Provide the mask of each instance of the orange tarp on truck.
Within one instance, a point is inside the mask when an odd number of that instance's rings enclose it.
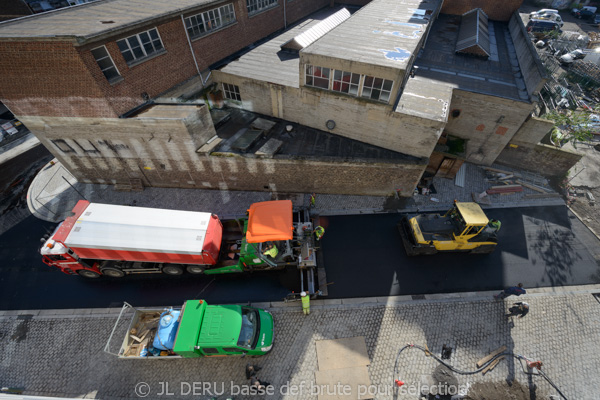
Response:
[[[293,220],[292,201],[288,200],[281,200],[277,201],[271,201],[254,203],[250,206],[247,232],[246,237],[248,243],[260,243],[268,241],[289,240],[293,239]]]

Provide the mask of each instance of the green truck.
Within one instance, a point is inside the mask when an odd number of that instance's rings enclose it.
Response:
[[[150,308],[138,309],[125,302],[106,345],[104,351],[125,359],[163,359],[234,356],[259,356],[267,354],[273,347],[273,317],[267,310],[237,305],[209,305],[203,300],[188,300],[179,308]],[[122,342],[113,348],[111,342],[116,332],[124,327],[127,316],[131,318]]]

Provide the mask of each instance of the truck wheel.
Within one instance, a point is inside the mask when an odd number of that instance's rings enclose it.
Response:
[[[204,266],[194,265],[188,265],[186,269],[188,273],[195,274],[200,274],[204,273],[205,268]]]
[[[78,275],[79,275],[86,278],[93,279],[99,278],[101,275],[98,273],[94,271],[82,269],[77,271]]]
[[[103,275],[114,278],[119,278],[125,276],[125,273],[121,270],[116,268],[112,268],[108,267],[109,268],[103,268],[101,271]]]
[[[167,265],[162,268],[162,272],[168,275],[179,275],[183,274],[183,271],[181,267],[174,265]]]

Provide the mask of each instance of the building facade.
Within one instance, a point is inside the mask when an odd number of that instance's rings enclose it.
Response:
[[[307,191],[354,194],[398,194],[409,197],[426,169],[438,170],[431,162],[455,157],[487,166],[496,160],[530,117],[536,95],[545,80],[540,66],[530,60],[535,54],[517,14],[519,0],[498,8],[496,2],[481,0],[453,2],[434,0],[409,0],[401,3],[379,0],[339,4],[322,0],[181,0],[162,2],[151,0],[114,0],[89,3],[0,24],[0,99],[80,181],[100,183],[251,190]],[[449,26],[459,24],[464,9],[476,7],[497,20],[491,21],[492,56],[487,60],[458,56],[448,38]],[[267,129],[250,129],[216,117],[223,102],[229,107],[250,111],[277,124]],[[458,137],[467,144],[459,156],[439,153],[439,141],[448,136]],[[298,137],[309,143],[313,151],[305,152]],[[536,146],[535,139],[522,139],[521,143]],[[257,118],[243,113],[240,120]]]

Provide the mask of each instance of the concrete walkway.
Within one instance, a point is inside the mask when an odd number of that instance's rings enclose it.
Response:
[[[78,200],[85,199],[92,202],[197,211],[210,211],[224,218],[231,216],[243,215],[249,206],[254,202],[276,199],[291,199],[296,207],[309,206],[310,194],[300,194],[165,188],[147,188],[138,192],[129,192],[115,191],[113,185],[87,184],[79,183],[57,160],[53,160],[40,171],[30,186],[28,194],[28,205],[31,212],[38,218],[53,222],[62,221],[70,212]],[[414,211],[418,209],[422,211],[448,210],[455,199],[461,201],[473,201],[471,193],[480,193],[494,184],[486,181],[486,173],[481,167],[465,163],[466,177],[464,187],[456,186],[453,179],[433,178],[433,184],[438,193],[427,195],[416,194],[411,198],[404,198],[376,196],[355,196],[318,194],[315,209],[321,215],[359,214],[368,213]],[[485,208],[564,205],[562,198],[527,198],[540,193],[524,187],[523,192],[506,195],[489,195],[491,205],[481,205]],[[497,167],[510,171],[510,167]]]
[[[600,285],[560,289],[533,289],[517,300],[529,302],[531,310],[525,318],[508,320],[504,315],[516,297],[496,302],[488,292],[453,295],[429,295],[415,300],[409,296],[339,300],[318,300],[313,302],[310,316],[303,316],[298,303],[267,303],[254,306],[269,308],[275,317],[275,348],[266,356],[252,360],[236,358],[161,360],[121,360],[102,351],[118,315],[119,309],[91,309],[0,312],[0,337],[4,340],[0,358],[0,386],[22,388],[27,395],[112,399],[137,398],[145,394],[149,398],[206,399],[223,390],[217,397],[222,400],[232,393],[236,399],[264,398],[275,399],[317,399],[315,373],[318,368],[315,345],[317,340],[364,336],[371,364],[368,368],[372,386],[368,388],[376,399],[392,399],[392,383],[395,378],[406,382],[398,399],[417,399],[420,391],[436,382],[431,378],[439,364],[416,349],[408,349],[399,357],[399,377],[392,374],[398,350],[408,342],[424,346],[439,357],[443,345],[451,346],[452,353],[449,363],[458,369],[472,371],[477,361],[500,346],[506,346],[510,352],[543,362],[543,370],[570,400],[595,400],[600,386],[600,353],[595,350],[600,339],[599,301],[593,294],[600,292]],[[453,374],[458,388],[476,398],[497,399],[547,399],[558,392],[539,376],[526,375],[518,360],[508,357],[488,374],[463,375]],[[258,376],[273,384],[274,395],[254,396],[235,393],[248,384],[243,370],[248,362],[263,366]],[[124,321],[117,330],[117,343],[128,327]],[[167,386],[172,395],[160,394]]]

